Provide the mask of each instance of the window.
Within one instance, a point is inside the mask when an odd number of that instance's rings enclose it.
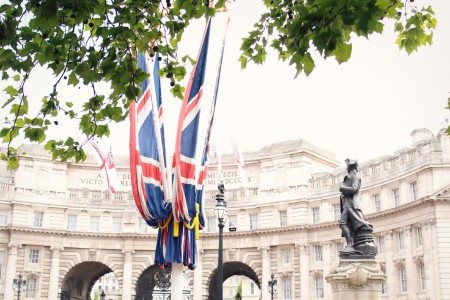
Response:
[[[424,264],[422,263],[418,265],[419,277],[420,282],[420,286],[421,290],[425,290],[426,288],[426,284],[425,271]]]
[[[320,246],[314,246],[315,261],[322,261],[322,247]]]
[[[399,270],[400,276],[400,290],[402,293],[406,293],[407,291],[407,281],[405,267],[401,267]]]
[[[122,232],[122,217],[113,217],[112,231],[117,233]]]
[[[319,277],[315,277],[314,281],[315,285],[315,293],[316,299],[322,299],[324,297],[323,284],[323,277],[321,276],[317,276]]]
[[[279,210],[280,222],[280,226],[287,226],[287,211],[285,210],[281,210],[280,212]]]
[[[283,298],[284,300],[288,300],[292,299],[291,296],[291,279],[289,278],[284,278],[282,279],[283,291]]]
[[[281,252],[282,257],[282,261],[284,264],[288,264],[291,263],[291,253],[290,249],[282,249]]]
[[[385,244],[384,236],[380,236],[376,239],[378,239],[378,251],[379,253],[383,253],[384,252]]]
[[[44,227],[43,226],[43,217],[44,213],[42,212],[36,212],[38,211],[34,212],[33,227],[40,228]]]
[[[3,266],[4,256],[5,252],[4,251],[0,251],[0,279],[2,276],[2,272]]]
[[[100,217],[98,216],[90,216],[90,231],[93,232],[97,232],[99,231],[99,227]]]
[[[341,212],[340,204],[333,204],[333,209],[334,221],[338,221],[340,220]]]
[[[215,232],[217,226],[216,223],[216,218],[215,216],[213,217],[208,217],[207,220],[208,221],[207,224],[207,228],[208,232]]]
[[[256,214],[250,214],[250,230],[253,230],[258,229],[258,215]]]
[[[394,207],[398,207],[400,205],[400,201],[399,190],[398,188],[392,190],[392,194],[394,205]]]
[[[423,245],[423,236],[422,227],[416,227],[416,246],[419,247]]]
[[[320,219],[320,212],[319,207],[314,207],[312,208],[313,220],[313,224],[315,224],[319,223]]]
[[[77,216],[75,215],[68,215],[67,229],[70,230],[76,230],[77,222]]]
[[[29,253],[29,257],[28,262],[31,264],[37,264],[39,261],[39,250],[33,249],[31,249]]]
[[[34,299],[36,296],[37,283],[37,279],[32,277],[33,278],[27,278],[26,287],[26,298],[29,298]]]
[[[142,218],[140,218],[139,221],[139,232],[142,233],[147,233],[147,225],[146,221]]]
[[[380,194],[377,194],[373,195],[374,206],[375,212],[380,212],[381,210],[381,205]]]
[[[417,200],[418,196],[417,182],[412,182],[411,184],[410,182],[410,187],[413,201],[416,200]]]
[[[0,210],[0,226],[5,226],[7,225],[7,221],[8,211],[6,210]]]
[[[237,226],[237,216],[235,215],[231,216],[229,216],[228,221],[229,228],[236,228]]]
[[[254,295],[255,293],[255,285],[252,281],[252,283],[250,283],[250,291],[251,295]]]
[[[397,233],[398,245],[398,250],[403,250],[404,248],[404,236],[403,232],[399,232]]]

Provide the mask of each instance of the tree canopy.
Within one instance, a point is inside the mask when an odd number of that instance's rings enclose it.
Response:
[[[120,122],[128,117],[128,105],[140,95],[140,84],[148,75],[137,67],[136,52],[143,52],[153,58],[158,51],[162,66],[159,74],[168,80],[173,94],[181,99],[185,90],[181,83],[186,75],[185,62],[195,62],[190,56],[178,57],[178,45],[191,21],[211,16],[231,5],[224,0],[217,1],[213,4],[206,0],[11,0],[0,6],[0,66],[2,81],[8,83],[4,91],[8,97],[1,100],[2,111],[10,111],[1,124],[0,137],[6,146],[6,153],[0,153],[2,159],[8,161],[8,168],[15,168],[18,164],[18,149],[13,147],[12,141],[20,137],[32,142],[43,143],[54,159],[82,161],[87,157],[82,147],[86,141],[95,136],[101,137],[110,135],[109,123]],[[244,69],[249,62],[264,64],[269,46],[275,49],[281,61],[288,61],[299,74],[303,72],[309,76],[315,66],[312,54],[317,51],[323,58],[334,57],[338,63],[346,62],[351,56],[353,38],[383,32],[386,21],[395,21],[395,30],[398,34],[397,45],[409,54],[415,51],[421,46],[432,43],[432,32],[437,24],[432,7],[416,7],[413,0],[263,0],[266,9],[252,30],[242,40],[240,63]],[[62,113],[78,124],[79,129],[87,138],[79,142],[69,135],[58,140],[47,138],[46,133],[50,127],[58,125],[54,118]],[[48,68],[53,74],[49,93],[41,99],[34,99],[27,89],[31,73],[37,68]],[[73,103],[64,99],[59,92],[63,85],[90,87],[91,95]],[[97,87],[105,82],[110,85],[110,94],[102,94]],[[30,109],[29,102],[39,102],[39,110],[33,113]]]

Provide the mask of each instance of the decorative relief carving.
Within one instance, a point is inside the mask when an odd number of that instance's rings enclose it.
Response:
[[[48,192],[48,188],[49,176],[48,171],[44,169],[40,169],[36,172],[35,181],[35,193],[40,194],[42,195],[47,193]]]
[[[315,278],[318,277],[322,277],[323,275],[323,270],[319,269],[315,269],[310,271],[311,276]]]
[[[413,259],[415,263],[417,266],[425,264],[424,263],[424,259],[422,255],[417,255],[419,256],[414,256]]]
[[[50,249],[52,252],[52,258],[59,258],[61,254],[61,251],[65,249],[62,247],[57,246],[55,247],[50,247]]]
[[[276,187],[276,191],[280,193],[286,192],[288,190],[287,181],[287,176],[286,169],[283,167],[285,166],[281,166],[277,168],[275,176]]]
[[[295,248],[298,248],[300,252],[301,255],[308,255],[309,253],[309,244],[307,243],[296,243],[295,246]]]
[[[236,248],[231,248],[229,249],[228,250],[228,260],[231,261],[237,261],[237,253]]]
[[[15,242],[10,242],[8,245],[9,250],[9,254],[12,255],[17,255],[19,249],[22,248],[22,244],[14,243]]]
[[[259,249],[257,250],[261,251],[263,259],[264,258],[265,258],[269,257],[270,253],[270,247],[268,246],[261,246],[257,248]]]
[[[90,248],[88,251],[89,251],[89,260],[91,261],[95,261],[96,259],[97,253],[97,249]]]
[[[401,269],[399,268],[405,267],[405,260],[403,259],[396,259],[398,260],[394,260],[394,264],[396,268]]]
[[[135,252],[135,250],[129,249],[125,250],[122,251],[122,252],[124,255],[124,259],[127,260],[131,260],[132,258],[132,256]]]

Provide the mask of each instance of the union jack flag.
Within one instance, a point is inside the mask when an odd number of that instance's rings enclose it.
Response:
[[[184,220],[189,221],[196,215],[196,209],[195,205],[196,201],[196,152],[198,132],[200,116],[200,107],[203,91],[210,31],[211,22],[208,18],[199,55],[190,77],[181,109],[178,124],[174,158],[173,162],[174,180],[174,193],[173,215],[176,221]]]
[[[164,153],[165,149],[163,140],[164,136],[164,130],[162,124],[162,104],[160,94],[159,79],[158,72],[159,66],[157,57],[155,57],[155,65],[152,77],[155,81],[145,80],[142,85],[143,94],[137,101],[133,101],[130,106],[130,170],[133,193],[136,205],[141,215],[147,222],[150,226],[157,226],[157,220],[167,218],[171,212],[171,204],[164,201],[163,184],[165,173],[163,172],[165,165]],[[144,55],[140,53],[138,56],[138,66],[148,73],[147,62]],[[155,97],[156,110],[151,97]],[[152,89],[152,83],[156,88]]]

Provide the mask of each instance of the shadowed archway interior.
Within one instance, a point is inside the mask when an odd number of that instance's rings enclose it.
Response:
[[[223,270],[223,278],[224,282],[229,278],[235,275],[245,276],[255,282],[260,290],[261,286],[257,274],[247,265],[243,263],[239,262],[228,262],[224,263]],[[217,286],[217,268],[212,274],[210,278],[208,290],[208,300],[215,300],[217,296],[216,294]]]
[[[68,299],[73,300],[91,300],[90,295],[92,288],[96,281],[104,275],[113,271],[107,266],[101,263],[92,261],[88,261],[76,265],[68,271],[62,283],[62,287],[61,294]]]

